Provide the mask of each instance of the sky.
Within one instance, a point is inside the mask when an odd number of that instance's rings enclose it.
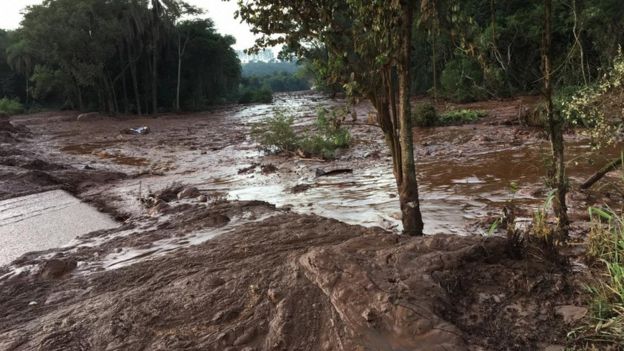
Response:
[[[221,0],[185,0],[189,3],[205,10],[205,14],[201,17],[208,17],[213,20],[218,31],[222,34],[228,34],[234,36],[238,41],[233,47],[238,50],[248,48],[252,46],[254,42],[254,36],[250,31],[249,26],[234,18],[234,13],[238,7],[235,0],[225,2]],[[0,29],[17,29],[22,18],[21,12],[27,5],[39,4],[44,0],[0,0]]]

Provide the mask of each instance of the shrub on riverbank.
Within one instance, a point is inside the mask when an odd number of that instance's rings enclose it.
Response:
[[[22,104],[17,100],[4,97],[4,98],[0,99],[0,114],[12,115],[19,114],[24,112],[24,108]]]
[[[412,115],[413,123],[415,126],[424,128],[437,126],[460,125],[475,122],[488,114],[484,111],[465,109],[452,110],[438,115],[434,106],[429,103],[420,103],[414,106]]]
[[[320,109],[314,127],[304,129],[298,132],[293,128],[294,118],[283,111],[277,111],[263,122],[252,126],[252,138],[262,146],[266,151],[280,153],[285,152],[296,153],[308,157],[320,157],[326,159],[334,158],[337,150],[349,146],[351,139],[349,131],[341,125],[343,117],[340,112]]]

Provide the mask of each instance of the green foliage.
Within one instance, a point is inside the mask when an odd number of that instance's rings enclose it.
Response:
[[[584,87],[569,95],[565,96],[561,105],[563,114],[572,125],[590,127],[589,133],[595,142],[602,145],[615,143],[616,139],[616,133],[623,123],[622,113],[624,112],[624,55],[620,49],[613,60],[610,70],[595,84]]]
[[[272,152],[296,152],[311,157],[321,157],[327,159],[335,157],[336,150],[348,147],[351,140],[351,136],[348,130],[341,126],[341,122],[344,118],[344,112],[335,110],[331,112],[325,109],[320,109],[313,128],[305,129],[296,133],[293,127],[294,118],[287,115],[285,111],[276,110],[273,115],[261,123],[257,124],[252,127],[252,138],[257,142],[266,150]]]
[[[306,154],[313,156],[319,156],[326,159],[334,158],[336,150],[348,147],[351,140],[351,136],[349,132],[346,128],[342,127],[341,123],[345,118],[346,114],[346,110],[340,109],[329,111],[326,109],[322,108],[317,111],[317,119],[315,122],[315,130],[306,132],[300,142],[300,149]]]
[[[286,73],[288,75],[294,75],[300,70],[300,66],[296,64],[298,63],[287,61],[264,62],[260,61],[254,61],[242,65],[242,74],[243,78],[250,77],[260,77],[271,76],[282,73]]]
[[[461,109],[453,110],[440,114],[437,113],[435,107],[429,103],[420,103],[415,105],[412,112],[414,125],[420,127],[428,127],[452,125],[458,125],[472,123],[487,115],[487,113],[483,111],[466,109]]]
[[[591,307],[592,317],[591,325],[584,332],[586,338],[593,341],[608,342],[618,344],[624,343],[624,215],[619,215],[610,209],[590,208],[591,226],[587,247],[588,256],[594,258],[601,265],[603,274],[588,288],[593,298]]]
[[[483,73],[477,62],[467,57],[459,57],[449,61],[442,72],[441,81],[442,95],[453,101],[460,102],[468,102],[481,99],[486,96],[484,91],[481,87],[483,80]]]
[[[420,127],[431,127],[435,126],[439,124],[438,115],[433,105],[429,103],[420,103],[414,106],[412,114],[413,120],[414,125]]]
[[[269,89],[273,92],[286,92],[308,90],[310,86],[307,80],[299,75],[283,72],[261,76],[254,76],[242,78],[241,83],[241,90],[255,90],[263,88]]]
[[[290,116],[287,116],[284,111],[276,110],[274,114],[261,123],[255,124],[252,128],[251,132],[252,138],[268,151],[273,152],[292,152],[296,150],[300,142],[299,138],[293,128],[294,117]]]
[[[0,114],[13,115],[23,113],[24,111],[23,105],[17,100],[15,99],[10,99],[5,97],[1,99],[0,100]]]
[[[240,104],[257,103],[271,103],[273,99],[272,91],[269,88],[263,87],[254,89],[252,88],[244,88],[241,93],[238,101]]]
[[[442,114],[439,119],[439,124],[444,125],[458,125],[472,123],[477,121],[481,118],[486,116],[488,114],[486,112],[478,110],[462,109],[448,111]]]
[[[177,108],[177,92],[179,87],[182,109],[201,109],[209,105],[237,99],[240,76],[240,63],[232,46],[235,39],[217,33],[211,20],[204,19],[182,20],[183,16],[197,14],[198,10],[179,0],[55,0],[28,7],[20,28],[9,36],[9,43],[5,45],[6,60],[18,76],[17,92],[8,96],[19,96],[23,101],[27,101],[26,90],[40,104],[72,107],[76,109],[95,109],[105,112],[153,112]]]

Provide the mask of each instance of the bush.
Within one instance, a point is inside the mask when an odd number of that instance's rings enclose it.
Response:
[[[22,104],[17,100],[15,99],[10,99],[5,97],[1,99],[0,100],[0,113],[8,115],[12,115],[19,114],[24,112],[24,108]]]
[[[459,57],[452,60],[445,66],[440,79],[443,96],[451,100],[458,102],[468,102],[483,99],[486,95],[482,86],[483,82],[483,74],[480,65],[472,59],[465,57]]]
[[[441,115],[439,120],[439,124],[444,125],[454,125],[472,123],[483,117],[487,115],[487,113],[483,111],[475,110],[464,109],[455,110],[449,111]]]
[[[344,121],[347,111],[342,109],[334,110],[330,112],[326,109],[322,108],[317,111],[318,116],[315,125],[315,130],[311,132],[307,132],[300,142],[300,149],[305,154],[313,156],[319,156],[326,159],[334,158],[337,149],[349,147],[351,136],[348,130],[340,125]]]
[[[282,111],[275,111],[274,115],[270,117],[262,123],[253,126],[251,132],[252,138],[267,150],[273,152],[295,151],[298,147],[299,143],[299,139],[294,130],[292,125],[294,120],[293,116],[288,116]]]
[[[276,111],[274,115],[263,122],[252,127],[252,138],[256,141],[266,150],[273,152],[293,152],[298,151],[306,156],[317,157],[328,159],[335,157],[336,150],[348,147],[351,140],[351,136],[348,130],[341,126],[341,122],[344,118],[340,112],[333,111],[330,115],[326,109],[322,109],[318,111],[318,116],[314,128],[302,131],[301,133],[296,133],[293,128],[293,116],[288,116],[282,111]]]
[[[436,111],[433,105],[429,103],[420,103],[415,106],[412,113],[412,117],[414,125],[420,127],[432,127],[438,124],[438,116]]]

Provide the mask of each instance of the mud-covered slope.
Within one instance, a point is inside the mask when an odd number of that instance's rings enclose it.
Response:
[[[505,240],[498,238],[443,236],[408,238],[389,234],[379,229],[369,229],[315,216],[278,212],[263,220],[237,226],[235,230],[199,245],[186,247],[118,269],[89,272],[81,268],[86,262],[115,251],[115,247],[133,244],[148,248],[150,239],[158,240],[170,236],[179,236],[202,227],[220,225],[210,218],[249,210],[260,205],[232,202],[209,206],[179,206],[169,225],[161,225],[161,229],[118,238],[95,249],[50,251],[47,256],[63,262],[81,261],[76,271],[65,274],[51,274],[46,268],[0,280],[0,349],[7,350],[466,350],[471,348],[469,335],[441,315],[460,301],[452,300],[446,283],[449,275],[466,265],[483,272],[508,264],[510,272],[516,269],[505,256]],[[525,330],[510,330],[523,347],[536,348],[539,342],[553,343],[561,336],[561,330],[551,328],[548,335]],[[37,254],[18,260],[18,265],[34,264],[47,267]],[[485,344],[492,349],[522,349],[509,344]],[[556,322],[557,318],[549,308],[543,314]],[[481,315],[484,320],[496,318],[497,312]],[[525,323],[538,323],[529,316]],[[468,293],[478,295],[478,289]]]

